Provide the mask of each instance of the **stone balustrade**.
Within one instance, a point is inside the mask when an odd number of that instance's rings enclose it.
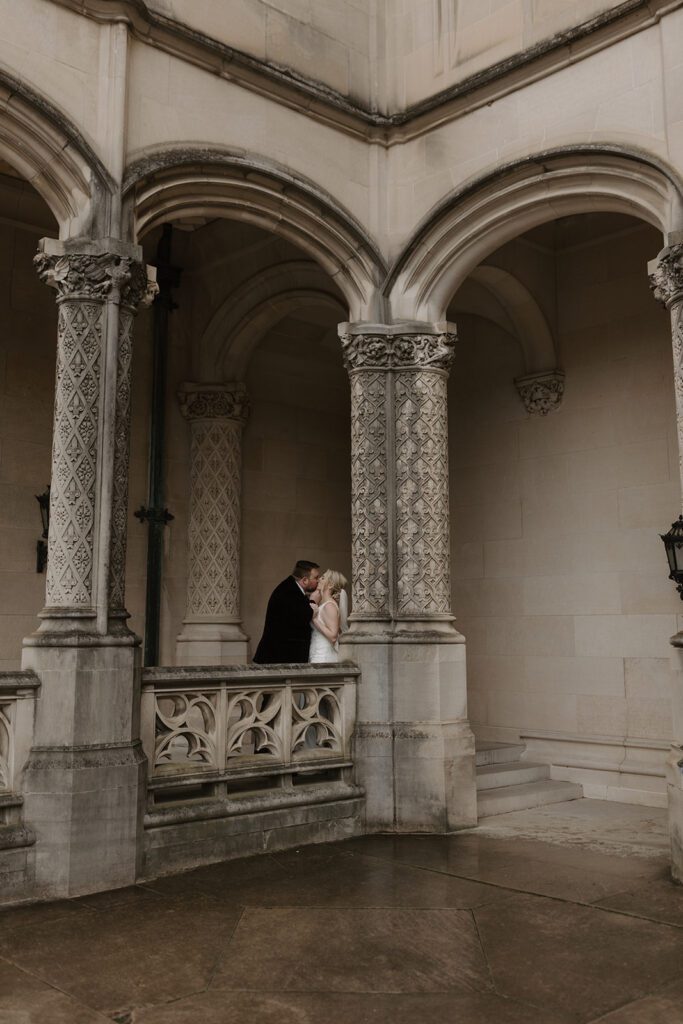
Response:
[[[244,666],[152,668],[144,670],[142,694],[142,740],[149,767],[149,786],[154,790],[211,783],[214,794],[216,784],[226,792],[243,791],[251,779],[262,789],[270,782],[274,788],[292,784],[292,777],[302,773],[352,767],[351,742],[355,721],[357,667],[350,662],[327,666],[289,665],[266,667]]]

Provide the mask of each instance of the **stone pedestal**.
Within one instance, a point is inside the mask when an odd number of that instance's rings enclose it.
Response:
[[[243,383],[206,385],[186,384],[179,394],[180,408],[190,425],[191,441],[190,516],[188,534],[188,585],[186,613],[181,634],[177,637],[176,660],[179,665],[244,664],[247,659],[247,637],[242,630],[240,611],[241,468],[242,462],[242,431],[248,415],[248,398]]]
[[[407,324],[393,325],[343,324],[340,329],[345,361],[352,383],[352,471],[353,609],[350,632],[344,639],[344,655],[357,661],[363,672],[360,688],[356,751],[359,779],[366,788],[368,829],[403,832],[448,832],[477,823],[473,736],[467,718],[464,638],[455,629],[450,608],[447,409],[446,384],[456,334],[450,324]]]
[[[140,304],[152,298],[154,290],[138,248],[105,238],[101,242],[44,240],[35,262],[41,278],[56,289],[59,314],[46,603],[39,631],[24,640],[22,668],[33,670],[41,681],[32,746],[23,774],[24,812],[36,834],[36,884],[38,896],[68,896],[134,882],[141,845],[145,768],[139,740],[139,641],[127,628],[124,600],[133,315]]]

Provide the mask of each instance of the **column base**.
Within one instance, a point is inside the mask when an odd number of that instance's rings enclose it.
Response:
[[[248,638],[241,628],[239,623],[207,623],[185,622],[181,633],[176,639],[176,665],[231,665],[247,663],[247,648]]]
[[[452,628],[446,640],[425,642],[398,635],[383,642],[371,643],[367,635],[358,642],[351,636],[344,642],[343,653],[357,662],[362,670],[355,749],[358,780],[366,789],[367,830],[403,833],[446,833],[477,825],[474,738],[467,719],[466,700],[465,647],[461,637]]]
[[[22,668],[33,670],[41,680],[41,693],[37,702],[33,742],[23,773],[24,820],[35,831],[35,893],[42,898],[66,897],[134,884],[141,866],[146,763],[139,740],[140,691],[140,649],[127,638],[113,637],[52,637],[52,644],[43,633],[25,640]]]

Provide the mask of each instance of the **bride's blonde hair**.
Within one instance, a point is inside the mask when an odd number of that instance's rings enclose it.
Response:
[[[333,598],[337,599],[341,591],[347,584],[347,580],[341,572],[331,569],[327,569],[322,575],[321,580],[325,580],[330,586]]]

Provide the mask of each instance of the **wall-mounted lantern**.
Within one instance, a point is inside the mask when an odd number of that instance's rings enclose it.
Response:
[[[670,570],[669,578],[675,582],[679,594],[683,600],[683,514],[675,521],[666,535],[660,535],[665,547]]]
[[[49,529],[50,501],[50,484],[42,494],[35,496],[39,504],[42,528],[42,533],[41,538],[37,541],[36,562],[36,573],[43,573],[47,564],[48,550],[48,546],[47,541]]]

